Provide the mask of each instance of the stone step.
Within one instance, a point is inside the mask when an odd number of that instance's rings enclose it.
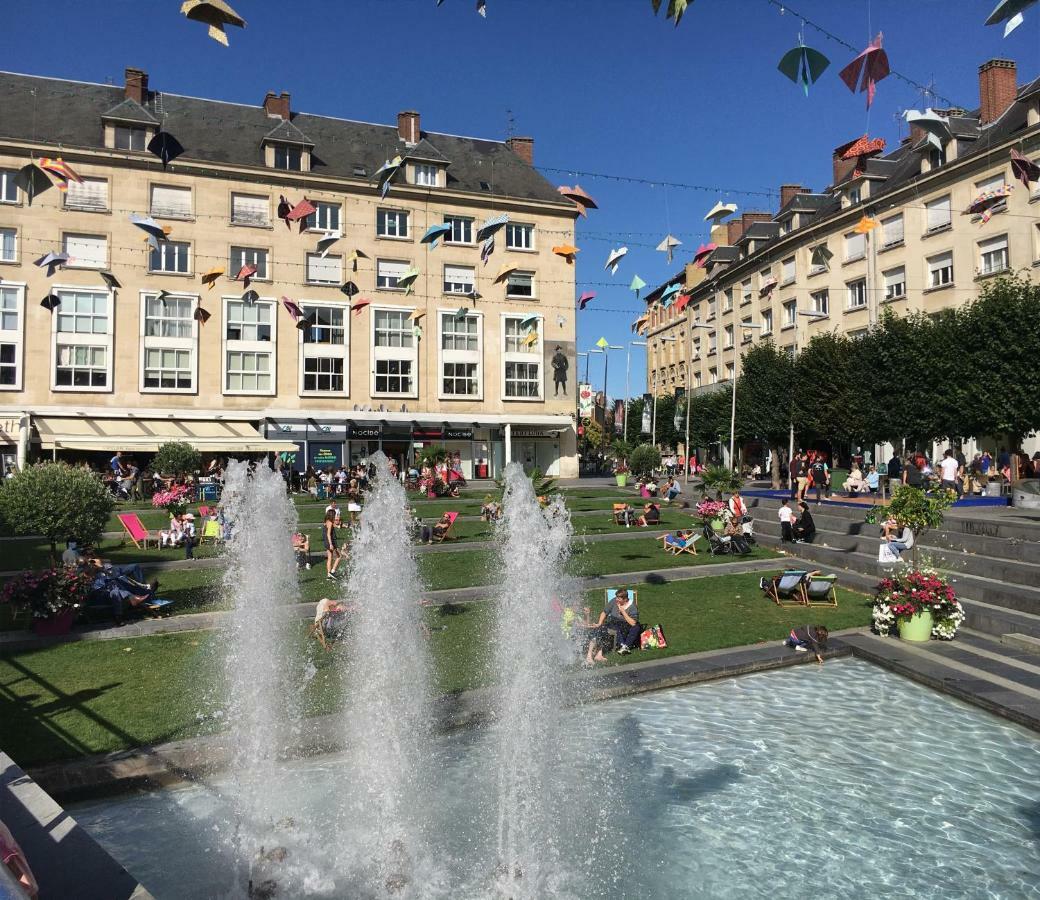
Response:
[[[1036,656],[1040,656],[1040,636],[1016,633],[1009,633],[1001,636],[1001,642],[1007,646]]]

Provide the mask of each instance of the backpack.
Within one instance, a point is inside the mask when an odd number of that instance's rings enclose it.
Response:
[[[815,462],[812,467],[812,471],[814,482],[818,484],[825,482],[827,472],[825,464],[821,462]]]

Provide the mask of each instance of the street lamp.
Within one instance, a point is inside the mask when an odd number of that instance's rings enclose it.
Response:
[[[629,409],[630,399],[630,372],[631,350],[631,346],[638,346],[647,347],[647,341],[629,341],[626,356],[626,402],[624,416],[624,425],[623,438],[627,439],[627,417]]]

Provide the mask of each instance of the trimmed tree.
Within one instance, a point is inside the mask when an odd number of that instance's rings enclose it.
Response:
[[[114,497],[99,479],[90,473],[62,462],[35,463],[23,469],[5,483],[0,492],[0,514],[7,525],[18,535],[41,535],[49,541],[52,561],[56,561],[58,541],[74,540],[84,546],[98,542],[114,505]]]
[[[161,445],[152,461],[152,470],[162,474],[180,476],[193,474],[201,469],[201,453],[191,445],[185,442],[168,442]]]
[[[645,478],[650,477],[654,470],[660,467],[661,457],[659,450],[650,444],[643,444],[633,450],[629,457],[629,465],[634,475],[639,478]]]
[[[763,439],[769,448],[771,459],[771,484],[778,489],[780,482],[780,451],[788,442],[793,414],[792,391],[794,380],[794,363],[791,357],[769,339],[750,348],[741,359],[742,372],[738,382],[737,397],[737,420],[739,432]]]

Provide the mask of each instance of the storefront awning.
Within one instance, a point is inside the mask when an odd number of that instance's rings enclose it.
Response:
[[[33,422],[40,445],[44,450],[86,450],[155,452],[162,444],[173,441],[183,441],[203,452],[229,454],[238,453],[297,451],[299,446],[292,441],[267,440],[248,422],[234,421],[158,419],[109,419],[86,417],[71,418],[34,415]]]

